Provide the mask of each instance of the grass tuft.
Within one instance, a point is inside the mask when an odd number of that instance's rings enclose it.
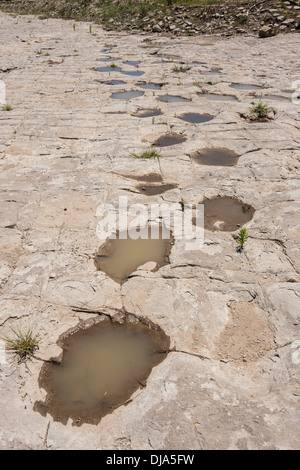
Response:
[[[256,119],[263,119],[267,117],[269,112],[270,112],[270,109],[268,105],[263,103],[260,100],[258,103],[252,102],[252,106],[250,109],[250,113],[256,117]]]
[[[8,104],[7,104],[2,107],[2,111],[11,111],[12,110],[12,106]]]
[[[154,149],[145,151],[140,155],[132,154],[135,158],[144,159],[158,158],[163,157],[155,150],[157,149]]]
[[[13,332],[13,337],[5,337],[3,338],[6,343],[8,347],[12,352],[18,356],[19,361],[23,361],[33,356],[35,351],[38,349],[39,341],[38,336],[34,335],[32,330],[29,328],[24,332],[19,328],[15,329],[11,328],[12,334]]]
[[[189,66],[180,65],[180,66],[175,65],[173,68],[173,72],[180,73],[185,73],[189,70],[190,70],[191,67]]]

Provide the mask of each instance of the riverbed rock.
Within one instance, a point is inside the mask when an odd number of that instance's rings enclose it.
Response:
[[[267,38],[275,35],[275,33],[272,27],[268,25],[264,25],[259,31],[259,37],[262,38]]]
[[[300,223],[299,106],[291,101],[292,79],[300,68],[299,55],[290,53],[291,46],[299,51],[300,35],[284,33],[263,41],[256,36],[185,35],[174,38],[167,34],[108,32],[99,25],[58,19],[39,19],[33,16],[12,17],[0,12],[1,45],[0,76],[6,87],[5,103],[11,106],[0,110],[0,187],[1,209],[0,232],[0,336],[11,335],[11,328],[33,328],[40,341],[36,357],[21,364],[0,345],[0,449],[150,449],[297,449],[299,445],[300,270],[299,239]],[[57,338],[80,322],[102,314],[117,322],[121,312],[130,318],[138,316],[160,326],[170,338],[171,346],[167,358],[152,370],[145,387],[140,387],[127,404],[106,415],[98,425],[65,425],[35,411],[34,402],[46,399],[38,380],[43,362],[62,353]],[[101,244],[99,229],[103,207],[118,211],[121,195],[132,210],[142,206],[149,211],[154,204],[176,205],[177,214],[187,217],[188,209],[218,196],[235,198],[256,210],[245,226],[249,235],[242,251],[238,244],[239,224],[231,231],[221,231],[218,219],[212,232],[206,229],[196,248],[189,239],[175,236],[166,264],[157,270],[151,262],[141,266],[121,285],[96,269],[94,258]],[[199,165],[190,155],[204,148],[226,148],[240,156],[234,166]],[[276,119],[251,123],[241,117],[259,99],[276,109]],[[185,136],[184,142],[159,149],[160,158],[136,158],[151,149],[155,139],[170,132]],[[145,89],[144,95],[130,100],[111,99],[112,92],[137,90],[140,77],[146,84],[161,84],[161,90]],[[150,197],[137,191],[136,186],[152,180],[153,184],[176,185],[172,189]],[[200,113],[212,115],[213,120],[194,125],[178,118],[184,113]],[[109,66],[113,61],[125,72],[145,72],[141,77],[126,75],[110,67],[107,72],[98,71],[99,64]],[[144,118],[137,110],[158,108],[162,114]],[[164,93],[188,99],[169,103],[159,99]],[[184,73],[174,74],[174,66],[183,63],[191,67]],[[259,86],[254,90],[230,88],[231,83]],[[208,77],[202,73],[218,69],[219,73]],[[138,66],[123,64],[138,60]],[[111,80],[125,81],[114,85]]]

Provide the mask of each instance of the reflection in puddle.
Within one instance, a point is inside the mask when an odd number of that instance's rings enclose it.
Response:
[[[202,123],[207,122],[213,119],[213,116],[209,115],[209,114],[189,113],[185,113],[182,115],[177,117],[180,119],[187,122],[196,124],[198,123]]]
[[[260,90],[262,87],[256,85],[238,84],[236,84],[234,83],[229,86],[232,88],[242,90]]]
[[[80,323],[60,337],[58,343],[63,351],[60,358],[43,364],[39,378],[39,386],[47,391],[45,402],[35,402],[34,410],[40,412],[44,417],[48,413],[57,421],[66,424],[69,418],[73,420],[73,425],[79,426],[84,423],[97,424],[101,418],[129,400],[132,394],[139,388],[145,386],[148,377],[152,369],[165,359],[169,349],[169,339],[158,326],[145,320],[141,321],[137,318],[129,314],[119,313],[120,322],[104,316],[99,316],[95,319]]]
[[[127,91],[123,92],[118,92],[112,93],[111,98],[115,99],[128,100],[134,99],[144,95],[144,92],[140,91]]]
[[[163,147],[170,146],[182,143],[182,142],[186,141],[186,137],[182,136],[184,135],[174,134],[167,134],[160,137],[154,142],[153,141],[153,145],[159,147]]]
[[[121,73],[126,75],[133,76],[140,76],[144,74],[145,72],[137,70],[135,71],[122,71]]]
[[[173,189],[177,188],[177,184],[168,184],[154,185],[156,184],[149,185],[151,184],[145,185],[141,184],[136,187],[136,188],[139,192],[147,196],[152,196],[161,194]]]
[[[157,100],[164,102],[170,103],[175,102],[187,102],[192,100],[178,96],[165,94],[158,97]]]
[[[161,89],[161,85],[154,84],[150,83],[137,83],[137,86],[141,87],[139,88],[154,90],[159,90]]]
[[[136,66],[141,62],[137,61],[125,61],[124,64],[127,65],[132,66]]]
[[[237,99],[235,96],[231,95],[220,95],[208,93],[205,93],[197,92],[197,95],[203,98],[204,98],[215,101],[237,101]]]
[[[162,115],[162,112],[158,109],[152,108],[154,109],[142,109],[137,111],[134,115],[136,117],[145,118],[149,117],[153,117],[157,116]]]
[[[123,84],[127,83],[121,80],[111,80],[109,81],[104,81],[101,83],[108,85],[117,85]]]
[[[191,154],[191,158],[196,162],[203,165],[227,166],[233,166],[237,164],[239,157],[240,156],[233,151],[225,148],[205,148],[195,152]]]
[[[103,72],[121,72],[121,68],[119,67],[103,66],[105,67],[100,67],[96,68],[96,71]]]
[[[107,239],[105,243],[101,245],[94,260],[96,268],[104,272],[115,281],[121,284],[127,280],[130,275],[140,266],[151,260],[156,263],[156,269],[169,263],[169,256],[171,249],[171,238],[167,229],[158,226],[153,228],[157,231],[158,238],[154,238],[150,227],[147,226],[140,229],[141,238],[134,239],[130,238],[128,232],[121,232],[116,239]]]
[[[122,59],[118,58],[100,58],[102,59],[97,59],[97,61],[106,62],[112,62],[119,61]]]
[[[276,101],[290,101],[290,98],[288,97],[276,95],[264,95],[266,96],[262,96],[261,99],[271,100]]]
[[[237,199],[229,197],[215,197],[215,198],[204,200],[204,225],[205,229],[213,231],[217,230],[224,231],[234,231],[252,219],[255,211],[253,207]]]

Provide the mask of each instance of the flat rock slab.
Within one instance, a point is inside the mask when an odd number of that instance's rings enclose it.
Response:
[[[61,350],[56,343],[62,333],[102,312],[115,318],[121,310],[148,319],[161,327],[170,338],[171,351],[166,359],[151,371],[146,387],[136,391],[128,404],[105,416],[98,425],[85,424],[79,427],[56,422],[33,411],[34,402],[45,399],[45,391],[37,385],[42,362],[34,359],[22,365],[8,357],[0,365],[0,449],[297,449],[299,445],[300,282],[299,232],[300,228],[299,153],[299,106],[291,101],[292,82],[298,80],[300,36],[287,34],[269,38],[201,36],[175,38],[107,32],[94,24],[91,32],[88,23],[54,19],[42,20],[32,16],[10,16],[0,12],[0,77],[6,88],[6,102],[12,109],[0,111],[0,187],[1,209],[0,234],[0,336],[10,334],[10,327],[33,327],[40,338],[38,356],[43,359],[60,356]],[[249,238],[242,252],[237,252],[237,231],[205,231],[204,247],[197,251],[186,250],[185,240],[175,240],[170,255],[170,263],[157,270],[148,264],[140,266],[122,286],[94,267],[94,257],[101,244],[95,231],[98,223],[97,208],[105,203],[117,205],[120,195],[127,195],[129,204],[174,203],[195,204],[217,197],[233,197],[256,209],[253,218],[246,223]],[[226,148],[240,156],[235,166],[198,165],[189,155],[202,148]],[[262,96],[281,96],[287,98],[270,103],[276,110],[275,119],[269,122],[248,122],[241,117]],[[142,96],[132,100],[110,99],[112,94],[139,90],[136,76],[123,74],[109,66],[115,58],[121,70],[129,70],[127,64],[137,62],[136,69],[143,72],[144,83],[160,83],[160,90],[144,88]],[[162,157],[153,159],[133,158],[148,150],[157,137],[172,133],[183,136],[182,143],[159,149]],[[174,190],[148,195],[138,191],[136,185],[152,182],[147,175],[155,175],[154,183],[174,186]],[[212,116],[212,121],[194,124],[177,118],[186,113],[199,113]],[[107,74],[96,71],[106,49],[110,49]],[[186,73],[175,74],[172,69],[180,62],[192,64]],[[163,95],[184,97],[185,101],[158,101]],[[257,85],[258,89],[230,88],[232,83]],[[235,100],[210,99],[212,95],[235,95]],[[223,73],[213,77],[202,75],[204,71],[217,69]],[[167,62],[154,63],[157,55],[171,58]],[[145,118],[140,111],[144,110],[159,110]]]

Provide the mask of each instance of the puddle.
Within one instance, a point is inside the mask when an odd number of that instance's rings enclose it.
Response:
[[[221,74],[221,71],[217,70],[213,70],[209,71],[201,72],[201,75],[210,76],[218,75]]]
[[[153,146],[162,147],[170,146],[179,144],[185,141],[186,141],[186,137],[182,136],[184,135],[176,134],[167,134],[160,137],[154,142],[153,141]]]
[[[111,94],[113,95],[109,96],[114,99],[129,100],[136,98],[137,98],[144,95],[144,92],[140,91],[127,91],[123,92],[116,92]]]
[[[121,68],[119,67],[103,66],[105,67],[100,67],[96,68],[96,71],[103,72],[121,72]]]
[[[233,166],[237,164],[239,157],[240,156],[233,151],[225,148],[205,148],[191,154],[192,159],[199,164],[205,165],[226,166]]]
[[[209,114],[189,113],[185,113],[182,115],[177,117],[180,119],[187,122],[196,124],[201,123],[207,122],[213,119],[213,116],[209,115]]]
[[[149,83],[137,83],[137,86],[144,89],[156,90],[160,90],[162,86],[160,85]]]
[[[39,386],[46,391],[47,395],[44,402],[39,401],[34,404],[34,410],[45,416],[49,413],[55,421],[67,424],[68,419],[72,419],[74,425],[79,426],[85,423],[98,424],[102,417],[110,413],[119,406],[127,403],[134,392],[145,385],[151,370],[166,358],[170,344],[169,339],[163,331],[156,325],[146,320],[140,320],[132,315],[120,312],[118,321],[103,315],[79,324],[74,328],[61,335],[57,343],[63,349],[60,357],[46,363],[42,366],[39,378]]]
[[[236,84],[234,83],[230,85],[231,88],[241,90],[261,90],[262,87],[260,86],[254,85],[240,84]]]
[[[149,117],[153,117],[157,116],[162,115],[162,112],[158,109],[142,109],[138,111],[133,115],[136,117],[145,118]]]
[[[208,93],[205,93],[197,92],[197,95],[203,98],[204,98],[215,101],[237,101],[237,99],[235,96],[231,95],[220,95]]]
[[[126,75],[133,76],[140,76],[144,74],[145,72],[137,70],[135,71],[122,71],[121,73]]]
[[[145,195],[148,196],[152,196],[161,194],[173,189],[177,188],[177,184],[173,184],[151,185],[145,185],[141,184],[136,187],[136,188],[140,193]]]
[[[125,84],[127,83],[121,80],[112,80],[110,81],[104,81],[101,83],[108,85],[118,85]]]
[[[120,58],[100,58],[102,59],[97,59],[97,61],[106,62],[112,62],[119,61],[122,59]]]
[[[107,239],[103,245],[101,245],[95,257],[94,263],[97,269],[106,273],[113,280],[121,284],[125,282],[131,274],[140,266],[149,261],[156,262],[156,270],[169,263],[169,256],[171,249],[171,238],[163,238],[161,236],[168,237],[168,232],[165,228],[162,233],[161,227],[156,227],[159,231],[159,238],[151,238],[151,228],[147,226],[140,229],[141,237],[135,240],[128,236],[128,231],[121,232],[118,238],[114,239]],[[119,238],[122,237],[127,237],[129,238]]]
[[[132,66],[136,66],[141,62],[137,61],[127,61],[123,63],[126,65]]]
[[[213,231],[217,230],[222,231],[236,231],[238,228],[251,220],[255,211],[253,207],[237,199],[229,197],[215,197],[215,198],[204,200],[204,225],[205,229]]]
[[[266,95],[261,97],[262,100],[266,99],[266,100],[283,101],[290,101],[290,99],[291,98],[282,96],[276,95]]]
[[[188,102],[192,100],[178,96],[172,95],[165,94],[167,95],[162,95],[156,98],[156,99],[160,101],[169,103],[176,102]]]

